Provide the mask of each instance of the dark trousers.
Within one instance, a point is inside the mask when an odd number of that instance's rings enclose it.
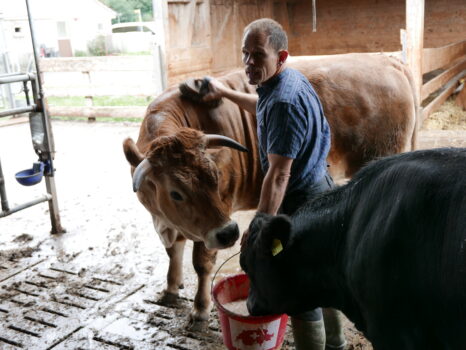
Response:
[[[306,202],[312,199],[317,195],[321,193],[325,192],[335,187],[333,180],[327,172],[324,177],[319,181],[308,188],[304,190],[294,192],[289,194],[285,194],[285,196],[281,206],[279,209],[279,213],[282,214],[291,215]],[[316,308],[316,309],[308,311],[298,315],[291,315],[294,317],[302,320],[311,321],[318,321],[322,319],[322,312],[321,308]]]

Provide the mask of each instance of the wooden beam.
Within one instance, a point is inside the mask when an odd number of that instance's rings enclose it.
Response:
[[[40,59],[41,72],[82,72],[84,73],[98,71],[98,72],[107,71],[139,71],[144,70],[148,67],[152,67],[152,57],[149,55],[143,55],[139,56],[110,56],[88,57],[65,57],[43,58]]]
[[[429,104],[423,108],[422,115],[422,120],[424,120],[440,106],[452,93],[457,87],[457,82],[461,79],[466,76],[466,71],[462,72],[452,79],[451,79],[449,83],[445,85],[445,89],[433,100]]]
[[[142,107],[114,106],[108,107],[104,106],[82,107],[60,106],[49,106],[48,110],[50,116],[80,117],[93,118],[99,117],[114,118],[144,118],[147,107]]]
[[[449,65],[450,63],[459,58],[466,55],[466,40],[465,40],[438,48],[428,48],[423,50],[423,54],[422,73],[427,73],[437,69],[442,68]]]
[[[422,100],[426,99],[429,95],[439,89],[453,77],[463,70],[466,70],[466,55],[464,58],[459,60],[455,63],[450,68],[428,82],[422,86],[422,90],[421,99]]]
[[[159,71],[162,78],[161,87],[162,90],[165,90],[168,84],[167,52],[167,48],[169,48],[170,41],[169,30],[168,9],[168,5],[167,0],[152,0],[153,11],[154,15],[154,20],[156,28],[156,36],[158,48],[156,52],[153,53],[154,59],[158,61],[159,67],[157,70]]]
[[[419,106],[420,102],[422,80],[422,56],[423,48],[424,26],[424,12],[425,4],[424,0],[406,0],[406,37],[407,45],[406,49],[407,53],[407,62],[413,75],[417,93],[417,103]]]

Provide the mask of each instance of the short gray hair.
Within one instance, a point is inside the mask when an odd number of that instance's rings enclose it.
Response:
[[[244,30],[243,35],[247,33],[248,31],[253,32],[262,32],[266,34],[268,38],[268,42],[277,53],[281,50],[288,50],[288,40],[287,35],[283,28],[279,23],[272,19],[267,18],[263,18],[254,21],[247,25]]]

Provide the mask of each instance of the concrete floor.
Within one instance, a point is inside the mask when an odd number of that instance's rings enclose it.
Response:
[[[184,258],[185,286],[181,293],[183,301],[178,307],[168,308],[157,304],[157,295],[164,289],[168,260],[165,251],[153,229],[150,216],[139,203],[132,191],[129,167],[122,153],[122,141],[126,136],[137,137],[139,126],[135,124],[61,122],[53,121],[53,127],[57,152],[55,162],[56,178],[62,223],[68,233],[51,236],[47,204],[37,205],[0,220],[0,349],[223,349],[220,330],[214,309],[207,331],[199,333],[187,332],[184,327],[196,287],[196,278],[191,263],[192,245],[188,243]],[[32,148],[28,123],[0,128],[0,154],[10,206],[19,204],[45,193],[44,183],[31,187],[24,187],[16,183],[14,176],[16,172],[30,167],[37,158]],[[466,131],[423,131],[420,138],[420,148],[447,146],[466,146]],[[348,349],[370,350],[372,346],[347,323]],[[236,256],[219,271],[217,278],[240,271]],[[218,253],[217,267],[240,249],[236,246]],[[245,229],[253,212],[236,213],[241,229]],[[282,349],[292,348],[292,341],[289,335]]]

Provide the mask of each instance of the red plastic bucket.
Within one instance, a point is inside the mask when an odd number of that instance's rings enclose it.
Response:
[[[231,350],[272,350],[280,348],[284,339],[288,317],[286,314],[280,315],[271,315],[258,317],[252,316],[243,316],[226,309],[223,305],[232,302],[245,299],[247,298],[249,289],[249,277],[245,274],[240,274],[225,278],[218,282],[213,289],[212,293],[214,302],[217,308],[222,330],[224,345]]]

